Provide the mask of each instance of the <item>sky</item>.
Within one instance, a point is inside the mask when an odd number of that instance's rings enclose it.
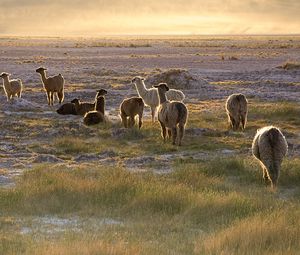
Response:
[[[300,34],[300,0],[171,0],[0,0],[0,35],[43,36],[90,36],[113,35],[157,35],[186,34],[190,35],[197,34],[201,35],[248,34]]]

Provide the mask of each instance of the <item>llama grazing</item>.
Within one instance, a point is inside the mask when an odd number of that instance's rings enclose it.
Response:
[[[7,99],[7,101],[11,100],[14,96],[17,96],[19,98],[21,98],[22,88],[23,87],[22,82],[20,79],[16,79],[10,80],[9,79],[10,74],[3,72],[0,76],[3,80],[3,85],[4,91],[6,95]]]
[[[263,171],[263,177],[266,185],[271,182],[272,187],[276,187],[280,173],[280,169],[283,158],[287,153],[288,149],[288,145],[286,140],[282,133],[278,128],[271,126],[266,126],[266,127],[259,129],[256,134],[253,141],[252,146],[252,152],[254,156],[258,159],[262,167]]]
[[[143,99],[144,103],[151,108],[152,121],[153,123],[155,119],[155,115],[158,105],[159,107],[159,98],[158,93],[156,88],[153,88],[147,89],[144,82],[144,78],[138,76],[134,78],[133,77],[132,83],[134,83],[139,96]],[[169,89],[166,94],[168,100],[170,101],[174,100],[177,101],[183,101],[185,97],[182,91],[173,89]]]
[[[57,76],[46,77],[46,68],[41,67],[37,69],[35,71],[41,75],[41,79],[42,81],[47,94],[48,105],[53,105],[54,101],[54,93],[57,93],[57,96],[60,104],[64,99],[64,79],[62,75],[61,74],[55,75]]]
[[[123,124],[125,128],[132,127],[135,125],[135,116],[138,115],[139,117],[139,130],[142,126],[142,120],[144,107],[144,103],[142,98],[138,97],[130,97],[132,98],[124,99],[120,106],[120,114],[122,121]]]
[[[225,107],[228,116],[228,120],[232,129],[234,130],[238,130],[241,122],[242,125],[242,130],[244,130],[246,125],[248,108],[248,106],[247,108],[248,102],[246,98],[243,94],[233,94],[228,97]]]
[[[188,112],[186,107],[184,103],[180,102],[173,101],[171,102],[166,99],[166,93],[169,89],[166,84],[160,84],[160,85],[153,86],[158,89],[158,93],[160,102],[158,113],[158,119],[160,123],[162,131],[162,136],[165,142],[167,133],[168,130],[168,138],[172,137],[172,144],[175,145],[177,136],[177,125],[179,129],[179,134],[178,145],[180,146],[181,144],[188,116]]]
[[[101,122],[105,122],[105,99],[104,97],[107,93],[107,91],[103,89],[99,90],[98,91],[97,96],[95,104],[95,109],[94,111],[90,111],[85,114],[83,121],[85,125],[92,125],[97,124]]]

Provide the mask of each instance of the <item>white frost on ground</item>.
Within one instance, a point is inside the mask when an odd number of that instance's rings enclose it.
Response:
[[[14,98],[10,101],[6,102],[1,105],[1,110],[7,115],[11,115],[16,113],[14,112],[18,112],[20,114],[23,112],[27,112],[29,111],[36,112],[44,110],[45,108],[34,102],[32,102],[22,98]]]
[[[108,225],[114,225],[123,226],[124,222],[115,219],[107,218],[98,219],[100,218],[87,218],[87,219],[74,216],[68,218],[64,218],[55,216],[45,216],[41,217],[35,217],[28,222],[28,223],[21,219],[18,220],[19,223],[23,225],[20,230],[20,234],[26,235],[29,234],[36,234],[51,235],[59,233],[68,232],[79,232],[83,230],[87,225],[94,229],[101,231],[101,227],[102,228]]]

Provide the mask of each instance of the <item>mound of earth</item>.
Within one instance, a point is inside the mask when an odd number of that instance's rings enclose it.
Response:
[[[38,104],[34,102],[31,102],[25,99],[21,98],[13,98],[12,100],[8,101],[3,99],[1,100],[0,109],[3,111],[13,112],[26,111],[34,111],[34,112],[43,110],[43,108]]]
[[[200,81],[197,79],[186,70],[182,69],[170,69],[163,72],[156,74],[153,75],[147,78],[147,82],[153,85],[155,85],[161,83],[166,83],[172,88],[179,89],[183,89],[192,87],[194,85],[198,84]]]

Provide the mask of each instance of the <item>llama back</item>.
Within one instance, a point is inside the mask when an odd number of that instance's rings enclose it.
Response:
[[[187,119],[187,109],[185,105],[181,103],[177,102],[176,101],[175,106],[178,112],[177,122],[179,123],[180,122],[185,123]]]

